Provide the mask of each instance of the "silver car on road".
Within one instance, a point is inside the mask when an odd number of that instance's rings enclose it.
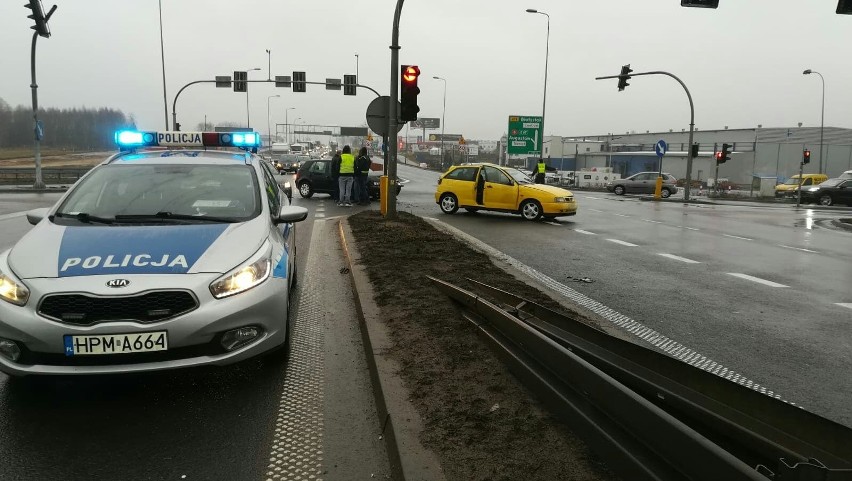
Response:
[[[166,137],[160,132],[138,136],[124,133],[122,139],[132,145],[89,171],[53,208],[32,210],[27,217],[35,226],[10,249],[0,254],[0,370],[12,375],[49,374],[87,374],[150,371],[202,365],[225,365],[275,350],[284,350],[289,340],[290,291],[295,282],[295,222],[306,219],[307,209],[292,206],[258,156],[239,150],[204,150],[208,146],[248,145],[249,134],[203,133]],[[147,150],[147,146],[187,146],[186,150]]]
[[[659,172],[641,172],[631,176],[606,183],[607,190],[621,196],[626,193],[654,194],[657,179],[659,176]],[[678,192],[677,179],[669,173],[662,173],[663,181],[661,193],[661,197],[666,198]]]

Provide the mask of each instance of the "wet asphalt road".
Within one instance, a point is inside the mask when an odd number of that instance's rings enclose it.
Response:
[[[344,264],[333,215],[327,214],[321,196],[307,201],[297,198],[293,202],[311,210],[308,220],[296,226],[300,286],[296,290],[297,334],[288,359],[251,360],[228,368],[186,370],[143,375],[12,379],[0,373],[0,480],[61,479],[185,480],[308,479],[310,475],[324,479],[384,479],[390,471],[377,417],[348,278],[339,272]],[[59,194],[0,194],[0,250],[6,250],[31,227],[20,213],[30,208],[50,206]]]
[[[556,280],[640,322],[767,387],[783,398],[823,416],[852,427],[852,408],[849,404],[852,382],[852,233],[827,228],[828,219],[852,216],[852,209],[796,209],[786,206],[738,205],[684,205],[680,203],[657,203],[605,193],[577,192],[579,214],[553,223],[524,221],[518,216],[490,213],[443,215],[433,200],[438,173],[402,166],[399,173],[411,179],[400,199],[400,210],[439,219],[471,235]],[[573,281],[588,277],[591,283]]]

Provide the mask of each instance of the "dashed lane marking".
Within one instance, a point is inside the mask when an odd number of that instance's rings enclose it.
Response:
[[[850,309],[852,309],[852,303],[836,303],[836,305]]]
[[[326,217],[324,213],[316,213],[315,216],[317,218],[324,218]]]
[[[549,287],[565,297],[594,312],[621,328],[669,355],[688,364],[789,404],[796,405],[784,399],[778,394],[690,348],[647,327],[631,318],[612,309],[528,266],[472,236],[435,218],[426,218],[440,229],[466,241],[492,257],[502,260]]]
[[[5,220],[11,219],[19,217],[22,217],[26,215],[27,211],[23,211],[19,212],[15,212],[7,214],[4,214],[0,215],[0,221]]]
[[[739,236],[727,234],[721,234],[726,237],[738,239],[748,241],[753,241],[753,239]]]
[[[557,222],[553,222],[547,221],[549,222],[544,222],[547,224],[556,226],[560,226],[563,225]]]
[[[801,251],[811,253],[818,253],[820,252],[813,250],[804,248],[792,247],[794,246],[780,245],[780,244],[777,246],[784,248]]]
[[[784,288],[789,286],[778,283],[760,278],[741,273],[727,273],[729,275],[761,284],[772,287],[779,287]]]
[[[700,229],[692,227],[682,226],[676,226],[676,227],[685,229],[695,231],[700,231]]]
[[[617,213],[613,213],[613,215],[614,215],[627,218],[632,217],[629,215]]]
[[[643,221],[651,223],[659,224],[663,224],[663,222],[659,221],[657,221],[649,219],[642,219]]]
[[[575,232],[587,235],[597,235],[597,234],[592,232],[580,229],[574,229]]]
[[[658,255],[664,257],[682,262],[690,264],[698,264],[701,262],[671,254],[663,253],[658,253]]]
[[[607,241],[626,246],[631,247],[638,247],[638,245],[616,239],[606,239]]]
[[[589,199],[600,200],[600,198],[599,197],[589,196],[582,196],[585,198]]]
[[[588,208],[587,210],[599,213],[603,213],[604,211],[596,209]]]

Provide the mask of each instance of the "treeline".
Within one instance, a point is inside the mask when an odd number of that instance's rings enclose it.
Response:
[[[42,142],[43,147],[76,150],[84,150],[112,149],[114,145],[114,131],[124,128],[135,128],[135,121],[132,116],[128,116],[119,110],[104,108],[93,109],[85,108],[59,109],[58,108],[39,109],[38,119],[43,123],[44,136]],[[32,112],[31,107],[20,106],[12,108],[0,98],[0,148],[31,146],[34,138]]]

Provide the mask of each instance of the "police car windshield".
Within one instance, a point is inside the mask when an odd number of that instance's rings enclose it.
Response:
[[[99,167],[81,181],[72,191],[57,211],[57,217],[79,220],[79,214],[84,213],[87,217],[118,220],[122,223],[144,222],[154,220],[161,222],[175,221],[190,222],[196,219],[201,222],[241,222],[257,216],[261,211],[257,182],[252,167],[244,164],[229,165],[142,164],[136,165],[112,164]]]

